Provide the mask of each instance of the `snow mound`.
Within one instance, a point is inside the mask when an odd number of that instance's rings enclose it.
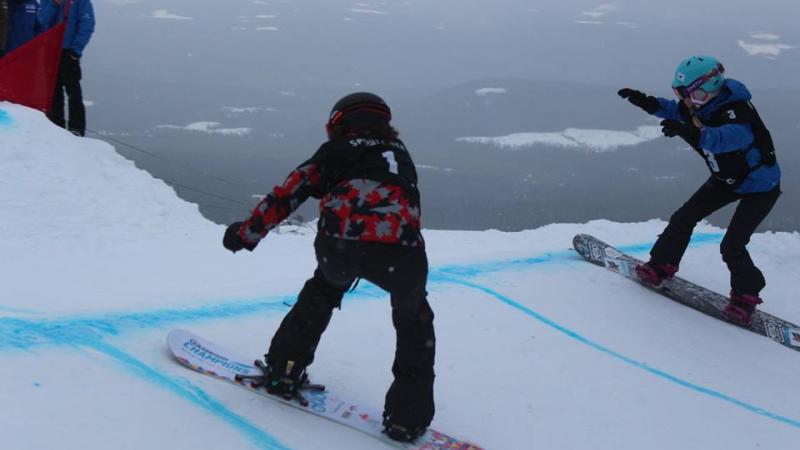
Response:
[[[220,246],[224,228],[202,218],[197,205],[179,199],[173,189],[118,154],[112,146],[99,140],[78,137],[50,123],[41,112],[8,103],[0,103],[0,252],[0,273],[4,274],[0,289],[0,302],[19,305],[17,309],[54,311],[99,308],[114,309],[131,302],[142,305],[159,304],[169,299],[242,292],[235,284],[235,274],[220,269],[230,255]],[[244,256],[233,260],[228,267],[234,272],[253,261]],[[215,277],[223,283],[217,291],[204,286],[204,281]]]
[[[179,200],[168,186],[137,168],[102,141],[78,138],[50,124],[40,112],[0,103],[0,359],[0,403],[14,407],[0,408],[2,448],[107,449],[109,441],[125,448],[215,448],[258,449],[379,448],[373,439],[181,367],[164,350],[168,330],[183,327],[245,355],[259,358],[305,280],[314,272],[313,230],[270,234],[254,252],[229,253],[221,247],[222,228],[203,219],[195,206]],[[800,433],[800,412],[795,394],[800,364],[798,354],[767,339],[693,311],[580,258],[569,248],[574,234],[589,233],[643,258],[665,224],[658,220],[628,225],[598,220],[583,224],[556,224],[515,233],[424,230],[430,261],[428,297],[436,316],[436,415],[432,427],[494,449],[557,449],[792,448]],[[311,376],[345,398],[379,409],[390,381],[395,342],[388,296],[365,281],[337,309],[316,353]],[[794,298],[800,247],[799,233],[764,233],[753,236],[750,252],[770,280],[763,293],[765,310],[797,323],[800,307]],[[728,272],[718,253],[722,230],[701,223],[681,265],[681,275],[721,293],[728,289]],[[487,372],[493,379],[492,389],[486,390]]]
[[[171,187],[142,170],[137,169],[133,163],[116,153],[114,148],[102,141],[77,137],[63,129],[53,126],[41,112],[8,103],[0,103],[0,112],[7,117],[0,152],[0,232],[7,239],[0,240],[0,245],[6,245],[11,241],[35,240],[40,246],[69,241],[79,243],[101,242],[105,245],[113,245],[118,242],[136,242],[148,237],[153,229],[166,238],[179,236],[188,228],[203,227],[209,223],[199,214],[197,205],[180,200]]]

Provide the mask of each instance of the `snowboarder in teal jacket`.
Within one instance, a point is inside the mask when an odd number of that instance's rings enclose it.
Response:
[[[715,58],[707,56],[693,56],[682,61],[677,68],[671,86],[679,101],[651,96],[629,88],[619,90],[619,95],[648,113],[664,119],[661,123],[663,134],[668,137],[680,137],[704,159],[711,173],[710,177],[688,201],[671,216],[669,223],[652,248],[650,261],[636,268],[637,276],[646,283],[656,287],[675,274],[687,247],[693,230],[699,221],[728,204],[739,202],[721,245],[721,254],[731,273],[731,295],[725,316],[734,323],[748,325],[757,305],[763,302],[758,293],[767,285],[763,274],[754,264],[746,248],[751,236],[773,207],[779,197],[781,173],[770,134],[751,102],[751,94],[741,82],[724,77],[724,67]]]

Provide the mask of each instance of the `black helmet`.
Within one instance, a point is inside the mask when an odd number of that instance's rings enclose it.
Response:
[[[339,124],[346,123],[351,127],[357,128],[366,127],[383,124],[388,124],[391,120],[391,111],[389,107],[382,98],[374,94],[366,92],[356,92],[348,95],[339,100],[332,109],[326,127],[330,135],[333,128]]]

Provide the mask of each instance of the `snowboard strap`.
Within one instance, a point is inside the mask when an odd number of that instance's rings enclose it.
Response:
[[[249,386],[255,389],[265,388],[266,384],[268,368],[264,362],[259,359],[254,361],[255,366],[263,372],[259,375],[242,375],[238,374],[234,376],[235,381]],[[313,391],[324,392],[327,388],[321,384],[313,384],[309,382],[307,376],[305,376],[300,387],[298,389],[295,397],[287,400],[295,400],[303,406],[308,406],[309,402],[302,394],[302,391]],[[244,383],[248,381],[251,383]]]

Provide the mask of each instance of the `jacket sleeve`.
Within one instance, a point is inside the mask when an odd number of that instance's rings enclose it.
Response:
[[[663,119],[683,120],[682,116],[681,116],[678,102],[659,97],[657,99],[659,103],[659,109],[654,115]]]
[[[0,55],[5,51],[6,47],[6,41],[8,33],[8,23],[9,21],[7,0],[0,0]]]
[[[748,148],[754,143],[754,136],[751,125],[747,124],[727,124],[719,127],[706,127],[701,131],[700,147],[709,151],[715,154],[736,151]]]
[[[72,49],[80,55],[88,44],[95,28],[95,18],[92,4],[90,0],[78,0],[76,3],[81,7],[73,9],[68,20],[77,20],[77,25],[75,37],[73,41]]]
[[[239,235],[245,242],[255,245],[272,229],[285,219],[305,201],[310,196],[318,192],[321,182],[320,164],[313,158],[290,173],[282,185],[275,187],[256,207],[249,218],[242,225],[239,230]]]

